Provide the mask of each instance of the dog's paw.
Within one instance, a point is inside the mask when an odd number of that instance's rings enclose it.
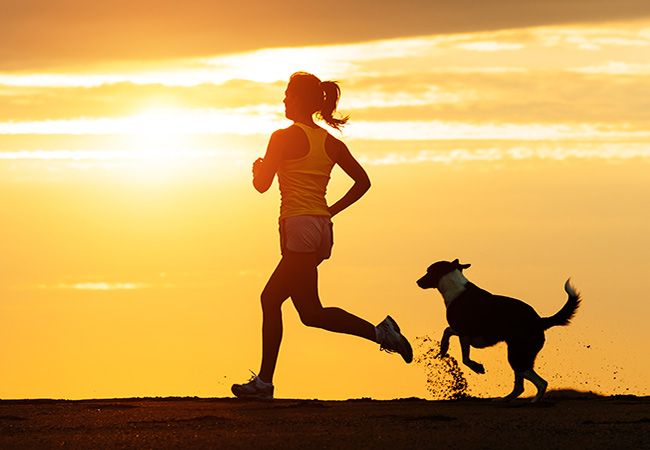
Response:
[[[472,361],[473,362],[471,362],[467,364],[470,369],[479,374],[484,374],[485,372],[484,366],[483,365]]]

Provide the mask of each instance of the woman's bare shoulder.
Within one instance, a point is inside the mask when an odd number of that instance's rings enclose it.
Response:
[[[347,145],[341,140],[328,133],[325,143],[326,152],[331,159],[336,162],[338,161],[342,153],[349,152]]]
[[[271,138],[276,140],[280,140],[286,142],[290,142],[301,139],[304,139],[304,133],[297,125],[291,125],[286,128],[278,129],[272,133]]]
[[[306,155],[309,150],[309,142],[304,132],[297,125],[292,125],[283,129],[279,129],[272,133],[269,144],[269,149],[271,149],[275,152],[282,152],[282,159],[295,159]]]

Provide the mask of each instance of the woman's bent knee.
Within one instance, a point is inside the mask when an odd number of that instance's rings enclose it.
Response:
[[[322,313],[322,309],[318,310],[315,310],[307,312],[299,312],[300,319],[303,324],[310,327],[323,328],[324,318]]]

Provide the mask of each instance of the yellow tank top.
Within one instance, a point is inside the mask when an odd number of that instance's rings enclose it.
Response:
[[[321,128],[312,128],[304,124],[296,123],[305,133],[309,142],[309,150],[306,156],[297,159],[283,160],[280,164],[278,171],[278,177],[281,195],[280,220],[300,215],[330,216],[325,197],[327,186],[334,163],[327,154],[325,148],[325,141],[328,135],[327,131]]]

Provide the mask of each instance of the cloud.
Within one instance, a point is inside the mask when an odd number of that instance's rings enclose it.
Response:
[[[442,121],[429,121],[419,120],[412,121],[357,122],[355,128],[348,132],[351,137],[363,139],[374,139],[398,141],[415,139],[424,140],[509,140],[552,141],[572,140],[585,141],[629,140],[634,141],[641,140],[646,141],[650,140],[650,132],[645,129],[635,129],[631,130],[626,127],[617,127],[604,123],[536,123],[532,122],[521,124],[498,122],[477,123]]]
[[[116,134],[145,135],[161,139],[183,134],[221,134],[234,133],[242,135],[262,133],[269,134],[286,123],[277,108],[271,108],[265,105],[250,107],[197,110],[177,109],[161,109],[123,117],[108,117],[65,119],[38,121],[0,123],[0,134],[42,134],[46,135],[61,134],[85,134],[108,135]]]
[[[500,123],[563,123],[600,122],[649,128],[650,122],[647,112],[650,107],[650,89],[645,74],[584,73],[558,70],[531,70],[526,72],[476,73],[437,73],[415,78],[407,76],[386,77],[379,82],[375,79],[358,79],[350,95],[354,108],[345,109],[354,118],[378,122],[390,120],[412,121],[419,120],[465,121],[475,123],[495,122]],[[346,100],[342,99],[342,107],[347,108]]]
[[[645,71],[624,72],[625,66],[620,66],[617,73],[568,70],[536,70],[489,72],[444,72],[408,74],[380,77],[359,77],[345,84],[340,109],[353,117],[349,130],[354,130],[359,121],[382,123],[388,121],[413,122],[447,121],[478,124],[495,123],[525,124],[530,123],[604,123],[635,128],[649,128],[650,89]],[[154,85],[139,86],[127,83],[86,88],[14,88],[14,95],[0,96],[0,133],[21,134],[33,133],[52,134],[176,133],[267,133],[287,124],[282,115],[281,98],[284,84],[235,81],[220,86],[204,85],[187,87]]]
[[[644,80],[650,69],[647,63],[650,35],[647,22],[619,28],[567,27],[542,28],[414,38],[331,46],[271,49],[225,56],[153,63],[135,63],[106,70],[29,74],[0,74],[0,123],[5,131],[27,126],[20,123],[58,120],[64,130],[70,120],[109,119],[101,132],[112,133],[107,124],[159,110],[172,110],[191,119],[202,112],[217,118],[218,113],[240,116],[248,111],[259,117],[260,112],[281,114],[281,100],[287,77],[294,67],[313,70],[322,76],[341,80],[343,89],[341,108],[358,120],[436,120],[482,122],[580,122],[645,123],[649,87]],[[258,71],[257,66],[270,66],[273,61],[284,62],[272,70]],[[135,127],[140,119],[130,119]]]
[[[574,69],[578,72],[599,74],[620,75],[643,75],[645,76],[650,75],[650,64],[639,64],[609,61],[603,65],[585,67]]]
[[[481,42],[465,44],[460,44],[459,48],[463,49],[488,52],[493,52],[507,50],[519,50],[523,48],[525,44],[514,44],[502,43],[491,41],[484,41],[486,42]]]
[[[563,161],[569,159],[594,160],[606,160],[614,163],[633,159],[644,162],[650,162],[650,149],[646,143],[628,142],[564,142],[541,140],[493,140],[489,139],[463,140],[456,139],[408,141],[361,139],[348,139],[358,160],[365,165],[389,165],[431,163],[448,163],[497,162],[532,160]],[[193,160],[203,166],[216,164],[231,171],[234,166],[243,164],[247,166],[259,153],[214,150],[197,152],[189,151],[167,152],[96,151],[80,150],[74,151],[55,150],[51,151],[34,151],[0,152],[0,160],[11,160],[15,162],[43,162],[64,164],[69,168],[84,171],[92,167],[100,166],[106,169],[123,168],[129,166],[142,168],[143,163],[149,164],[153,161],[173,160],[176,165]],[[155,286],[150,283],[115,283],[93,282],[52,285],[47,288],[86,289],[133,289]]]
[[[39,289],[61,289],[84,290],[96,290],[100,291],[119,290],[130,290],[141,289],[150,287],[149,285],[142,283],[130,283],[132,282],[121,283],[93,282],[89,283],[64,284],[61,284],[53,286],[39,285]]]
[[[346,43],[425,35],[436,35],[573,23],[595,23],[633,20],[650,16],[650,4],[645,0],[566,0],[561,2],[549,0],[472,0],[451,2],[444,0],[406,0],[398,4],[387,0],[350,0],[343,5],[319,6],[300,0],[286,0],[275,2],[248,0],[229,2],[209,0],[99,0],[91,2],[80,0],[41,1],[37,0],[4,0],[0,7],[0,48],[0,70],[17,71],[102,63],[108,61],[136,61],[196,57],[275,47]]]
[[[482,140],[477,146],[459,146],[455,142],[450,149],[389,152],[363,152],[358,158],[363,164],[374,165],[393,165],[431,163],[452,164],[480,162],[497,162],[530,160],[563,161],[571,159],[588,160],[605,160],[612,163],[629,160],[650,161],[650,150],[647,145],[639,144],[602,143],[598,144],[582,144],[578,143],[565,145],[526,142],[509,145],[503,142],[496,143]]]
[[[141,144],[148,148],[165,146],[167,137],[183,134],[183,148],[197,150],[221,148],[238,149],[264,146],[259,137],[289,123],[283,118],[281,100],[288,73],[282,72],[301,61],[322,68],[328,78],[342,79],[343,95],[339,108],[354,119],[343,135],[354,140],[379,136],[385,140],[506,139],[648,139],[650,88],[646,82],[648,71],[647,56],[650,45],[649,21],[617,27],[557,27],[424,37],[317,47],[269,49],[233,55],[162,62],[140,62],[107,70],[54,72],[35,74],[0,74],[0,150],[20,153],[11,157],[23,158],[21,151],[54,150],[132,151]],[[273,70],[258,72],[256,62],[265,67],[275,61],[282,62]],[[121,139],[119,135],[147,135],[145,140]],[[27,137],[31,132],[43,136],[40,141]],[[95,140],[85,139],[83,135],[97,135]]]
[[[219,85],[207,84],[192,86],[166,86],[162,84],[149,84],[139,85],[132,82],[122,82],[115,84],[104,84],[79,87],[75,84],[67,86],[47,86],[52,81],[46,77],[42,77],[42,86],[0,86],[0,122],[13,121],[40,121],[50,119],[70,119],[84,117],[115,117],[140,113],[158,108],[214,109],[225,108],[242,108],[268,104],[279,105],[282,99],[285,83],[260,83],[243,80],[232,80]],[[79,80],[83,86],[84,79],[81,75]]]

